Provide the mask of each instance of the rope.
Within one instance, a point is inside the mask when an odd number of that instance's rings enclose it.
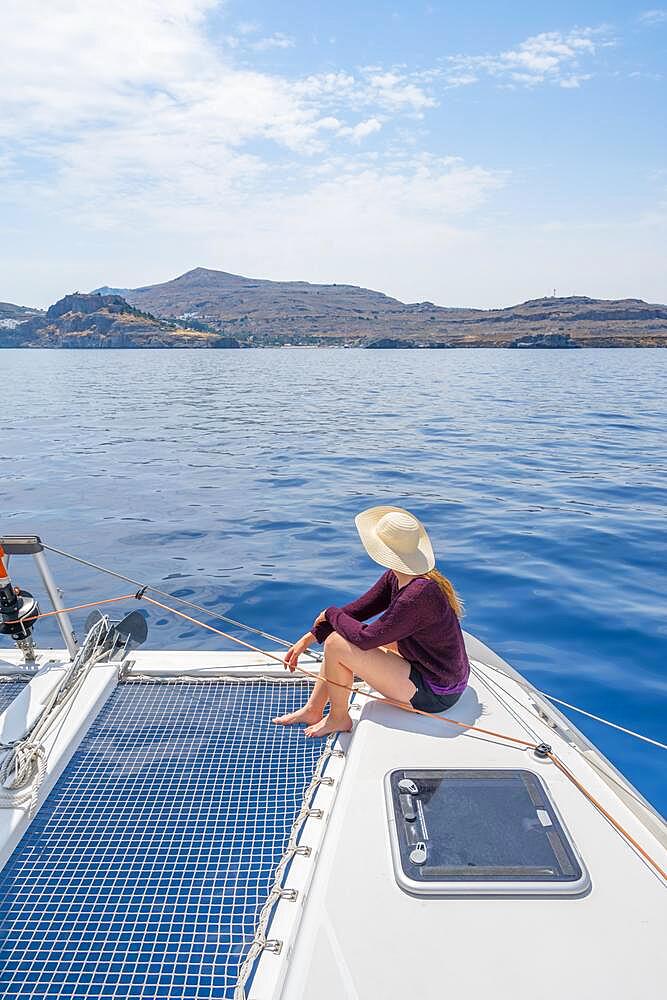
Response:
[[[640,854],[663,879],[667,879],[667,873],[652,856],[648,854],[618,821],[614,819],[602,805],[578,780],[549,747],[545,754],[612,825]],[[488,735],[535,750],[541,749],[541,745],[512,736],[461,722],[448,717],[416,709],[409,704],[369,692],[367,696],[373,699],[387,703],[422,716],[478,733]],[[276,654],[266,653],[258,648],[164,604],[146,596],[144,599],[157,606],[202,627],[269,657],[277,662],[284,663]],[[352,686],[326,679],[327,684],[331,684],[353,692]],[[293,668],[306,676],[315,678],[320,676],[297,666]]]
[[[132,593],[115,597],[82,604],[70,607],[37,614],[27,617],[10,621],[3,621],[3,625],[20,624],[56,615],[66,614],[75,611],[122,601],[129,599],[136,598],[138,594]]]
[[[545,697],[554,702],[619,731],[662,749],[667,750],[667,744],[624,727],[609,720],[605,719],[553,696],[545,692],[540,691]]]
[[[238,621],[228,616],[164,591],[151,585],[142,583],[108,568],[77,556],[64,550],[42,543],[44,548],[56,554],[103,573],[132,584],[144,592],[148,590],[193,609],[234,626],[261,636],[275,642],[287,648],[293,644],[289,641],[260,629]],[[658,741],[626,728],[552,696],[539,690],[544,696],[555,702],[638,739],[666,750],[667,744]],[[304,654],[318,661],[322,662],[322,655],[315,651],[308,651]],[[77,610],[95,605],[83,605],[69,610]],[[497,671],[506,676],[505,671]],[[60,612],[48,612],[52,614]]]
[[[302,826],[308,818],[323,818],[323,809],[313,808],[312,804],[320,784],[326,783],[333,785],[333,778],[326,778],[323,773],[329,759],[334,756],[344,757],[343,751],[333,749],[333,745],[337,738],[337,734],[331,734],[327,739],[323,752],[316,764],[311,780],[304,793],[301,808],[292,825],[285,851],[274,872],[274,880],[268,896],[259,914],[253,941],[239,969],[234,994],[234,1000],[246,1000],[246,985],[256,961],[264,950],[280,953],[282,946],[282,941],[266,938],[274,907],[283,898],[294,902],[298,897],[297,890],[285,888],[284,879],[291,861],[297,854],[310,858],[313,848],[299,843],[299,837]]]
[[[443,722],[449,723],[460,728],[515,743],[530,749],[536,749],[540,744],[497,732],[417,709],[408,703],[368,692],[367,696],[372,699],[384,702],[414,713]],[[260,653],[279,663],[284,667],[284,659],[272,653],[264,651],[253,645],[229,634],[152,598],[145,596],[145,600],[190,622],[204,628],[247,648]],[[303,675],[316,680],[321,675],[297,666],[293,668]],[[353,686],[327,679],[327,683],[349,691],[354,691]]]
[[[546,755],[584,796],[607,820],[638,852],[656,871],[663,879],[667,881],[667,872],[641,846],[637,841],[605,808],[586,788],[554,753],[550,752]]]
[[[19,807],[28,803],[28,814],[31,818],[35,810],[39,788],[46,774],[47,758],[45,748],[38,739],[29,737],[8,751],[0,763],[0,807]]]
[[[504,670],[490,664],[485,664],[486,668],[517,684],[530,695],[531,691],[540,695],[550,701],[564,706],[572,710],[633,737],[663,749],[667,749],[667,744],[627,728],[560,699],[540,689],[531,687],[520,679],[516,677],[512,677]],[[511,694],[501,687],[505,694],[521,705]],[[530,712],[538,720],[543,721],[543,716]],[[525,711],[529,711],[525,706],[521,706]]]
[[[131,584],[143,591],[149,590],[154,593],[222,621],[261,636],[287,648],[293,644],[289,641],[260,629],[238,621],[228,616],[164,591],[151,585],[138,581],[118,572],[42,542],[44,549],[115,578]],[[311,651],[306,654],[320,663],[323,655]]]
[[[192,617],[147,595],[145,591],[149,590],[227,622],[235,626],[273,640],[284,646],[292,645],[285,640],[188,601],[79,557],[51,546],[43,545],[48,550],[99,571],[130,583],[140,589],[136,593],[33,616],[22,621],[34,620],[52,615],[132,598],[142,599],[184,619],[284,665],[281,658],[239,638]],[[369,692],[366,697],[390,704],[400,709],[464,729],[467,735],[476,733],[513,743],[534,750],[540,749],[540,744],[477,726],[460,722],[451,718],[417,709],[408,703]],[[667,878],[665,871],[606,810],[549,748],[546,754],[570,780],[629,843],[633,845],[645,859],[663,878]],[[554,701],[628,734],[665,749],[666,745],[639,734],[554,698]],[[315,679],[320,676],[297,665],[293,668],[304,676]],[[354,687],[327,679],[327,683],[352,692]],[[27,765],[23,762],[19,769],[23,774]]]
[[[60,684],[53,690],[40,716],[26,735],[13,743],[0,745],[0,751],[5,753],[0,759],[0,808],[19,808],[27,805],[28,817],[32,818],[37,805],[39,789],[46,774],[48,755],[45,748],[45,742],[59,716],[64,712],[64,720],[92,667],[107,653],[104,644],[108,629],[108,619],[103,618],[93,626]]]
[[[485,686],[488,691],[498,699],[506,710],[523,730],[539,742],[539,737],[537,733],[508,702],[503,699],[498,693],[500,691],[522,708],[519,702],[510,695],[498,682],[491,678],[487,678],[471,663],[471,671],[480,682]]]

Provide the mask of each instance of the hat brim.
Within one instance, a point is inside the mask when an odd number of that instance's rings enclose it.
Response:
[[[419,526],[420,537],[416,550],[409,554],[399,554],[384,543],[376,533],[377,524],[386,513],[393,512],[408,513],[402,508],[382,504],[363,511],[355,517],[355,524],[364,547],[369,556],[381,566],[409,575],[419,576],[435,568],[434,552],[426,530],[419,520],[415,518]]]

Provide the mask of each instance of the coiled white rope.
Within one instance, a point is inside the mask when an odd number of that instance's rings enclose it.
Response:
[[[39,788],[45,776],[47,758],[44,746],[35,739],[27,738],[7,751],[0,764],[0,807],[9,808],[17,808],[29,802],[28,813],[31,818],[36,806]]]
[[[103,646],[109,630],[108,618],[101,618],[90,631],[62,681],[53,691],[40,716],[26,735],[20,739],[8,744],[0,744],[0,808],[21,808],[27,806],[28,815],[31,819],[37,806],[39,789],[45,777],[48,757],[45,744],[57,721],[61,716],[65,717],[91,669],[109,651]]]

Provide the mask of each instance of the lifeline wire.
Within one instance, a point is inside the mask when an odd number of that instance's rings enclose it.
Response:
[[[293,645],[289,641],[257,628],[238,621],[230,617],[147,584],[143,584],[125,575],[42,542],[44,548],[56,554],[136,586],[141,590],[148,590],[174,601],[234,626],[261,636],[286,647]],[[589,712],[546,693],[539,692],[552,701],[626,734],[662,749],[667,749],[667,744],[641,734]],[[322,656],[317,652],[309,650],[303,654],[321,662]],[[56,614],[59,612],[50,612],[48,614]],[[234,637],[228,637],[234,641]]]
[[[257,628],[238,621],[228,616],[164,591],[154,586],[137,581],[127,576],[42,542],[43,547],[49,551],[116,578],[132,584],[140,590],[149,590],[155,593],[234,626],[261,636],[289,648],[293,643]],[[321,654],[310,651],[305,654],[320,662],[322,658]]]
[[[544,692],[539,692],[545,695],[549,700],[566,707],[585,716],[652,745],[667,750],[667,744],[661,742],[629,729],[611,721],[598,716]]]
[[[451,718],[419,710],[406,703],[369,692],[368,697],[386,702],[404,710],[427,717],[471,731],[507,741],[535,750],[541,750],[544,756],[553,761],[569,779],[622,836],[626,839],[663,879],[667,880],[667,874],[624,827],[610,815],[597,799],[585,788],[551,750],[551,748],[515,737],[460,722]],[[136,585],[140,588],[135,596],[208,630],[218,634],[227,639],[270,658],[284,665],[282,659],[240,639],[147,596],[145,592],[148,588],[169,598],[173,596],[143,584],[58,549],[44,545],[51,551]],[[294,669],[305,676],[315,678],[320,676],[295,665]],[[349,685],[327,680],[328,683],[349,691],[355,690]],[[213,616],[229,621],[235,625],[241,624],[214,612]],[[264,636],[269,635],[260,630],[252,628],[250,630]],[[182,599],[175,598],[185,604],[191,604]],[[206,614],[208,609],[202,609]],[[286,645],[286,641],[280,640]]]
[[[544,756],[551,760],[572,783],[607,820],[619,834],[631,844],[659,875],[663,880],[667,880],[667,873],[639,843],[602,805],[578,780],[574,775],[550,748],[545,745],[533,743],[519,738],[460,722],[451,718],[419,710],[406,703],[369,692],[367,696],[375,700],[383,701],[405,710],[471,731],[491,736],[518,744],[530,749],[541,751]],[[250,644],[213,627],[149,597],[144,596],[145,600],[163,609],[232,640],[257,652],[263,652]],[[327,679],[327,683],[353,692],[352,686]],[[318,676],[295,665],[295,670],[309,677]],[[271,658],[282,663],[280,658],[270,653],[263,653]]]

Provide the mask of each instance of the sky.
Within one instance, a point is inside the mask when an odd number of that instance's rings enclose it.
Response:
[[[5,0],[0,10],[0,300],[44,307],[68,292],[104,286],[134,287],[166,280],[197,266],[278,280],[348,283],[378,289],[405,301],[430,301],[447,306],[499,307],[550,294],[667,301],[667,164],[665,159],[667,8],[632,2],[481,0],[314,3],[310,0]]]

